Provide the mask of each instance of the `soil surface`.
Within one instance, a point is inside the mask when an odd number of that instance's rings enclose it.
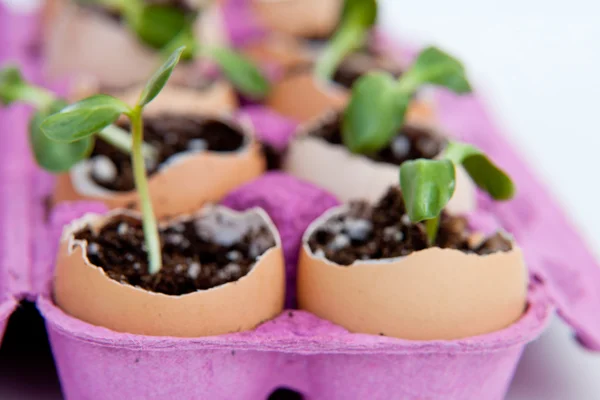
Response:
[[[148,274],[147,254],[145,248],[144,237],[140,220],[127,216],[116,217],[96,233],[86,227],[76,234],[76,239],[88,241],[87,254],[91,263],[102,268],[111,279],[152,291],[172,295],[180,295],[214,287],[237,280],[249,273],[259,256],[275,245],[275,239],[262,218],[254,213],[235,217],[213,210],[213,212],[189,221],[172,224],[159,232],[162,245],[163,266],[158,274],[152,275]]]
[[[242,131],[219,121],[196,116],[188,116],[164,114],[144,118],[144,141],[155,146],[159,153],[158,164],[153,166],[147,166],[150,175],[157,171],[160,165],[173,155],[184,152],[199,152],[203,151],[222,152],[230,152],[238,150],[243,147],[245,140]],[[92,167],[90,171],[90,176],[96,184],[113,191],[129,191],[134,189],[134,182],[130,156],[98,138],[91,156]],[[129,130],[128,122],[118,124],[125,129]]]
[[[420,158],[433,159],[445,148],[446,144],[445,139],[427,130],[408,125],[404,125],[387,147],[375,154],[365,155],[374,161],[400,165],[406,161]],[[343,145],[341,134],[341,114],[336,114],[326,119],[310,133],[313,136],[320,137],[332,144],[337,145]]]
[[[415,251],[422,250],[429,247],[424,223],[411,223],[406,213],[404,203],[398,187],[390,189],[378,203],[373,206],[363,201],[352,202],[347,213],[334,217],[327,221],[310,236],[308,244],[313,253],[341,265],[349,265],[358,260],[373,260],[405,256]],[[442,248],[450,248],[481,255],[512,250],[512,243],[505,237],[499,233],[474,244],[465,218],[453,216],[443,212],[438,235],[435,246]]]
[[[398,64],[389,58],[377,54],[369,50],[361,50],[353,53],[345,58],[339,66],[334,75],[333,80],[339,84],[349,89],[352,88],[353,84],[362,76],[371,71],[385,71],[390,73],[396,78],[400,76],[403,72]]]

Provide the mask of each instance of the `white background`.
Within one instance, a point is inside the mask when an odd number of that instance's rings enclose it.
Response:
[[[415,1],[383,0],[380,21],[387,31],[396,33],[398,37],[413,39],[424,44],[436,44],[458,56],[464,61],[477,85],[484,94],[497,120],[546,182],[586,236],[595,250],[600,249],[600,214],[597,210],[600,180],[599,173],[600,130],[597,122],[600,115],[600,3],[596,0],[427,0]],[[548,332],[527,348],[508,396],[508,400],[600,400],[600,355],[591,354],[577,346],[571,337],[571,330],[557,317]]]
[[[381,0],[380,22],[389,31],[425,44],[437,44],[463,59],[479,89],[484,92],[496,118],[547,183],[587,237],[593,248],[600,249],[600,214],[596,209],[598,201],[600,133],[597,123],[600,107],[600,2],[596,0],[441,0],[417,1]],[[600,356],[589,353],[577,346],[572,339],[570,329],[556,318],[549,331],[527,348],[508,396],[508,400],[600,400]],[[35,0],[3,0],[9,3],[35,3]],[[8,394],[0,388],[0,398],[10,398]],[[21,395],[15,398],[26,399]]]

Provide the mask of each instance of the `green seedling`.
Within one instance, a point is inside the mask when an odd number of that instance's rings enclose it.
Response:
[[[187,60],[203,57],[211,60],[219,66],[224,74],[240,92],[252,99],[259,99],[264,97],[270,89],[269,83],[256,65],[239,53],[229,48],[223,47],[212,47],[201,44],[194,35],[194,24],[200,12],[185,11],[179,8],[166,5],[148,4],[142,0],[78,0],[82,3],[97,4],[116,11],[123,16],[125,22],[141,41],[166,55],[165,59],[177,48],[185,46],[186,50],[182,55],[182,59]],[[208,6],[209,1],[203,6]]]
[[[369,73],[363,76],[353,85],[351,99],[344,113],[342,125],[342,138],[345,145],[351,152],[362,154],[373,154],[386,147],[395,136],[404,123],[408,107],[416,92],[424,85],[434,85],[444,87],[458,94],[471,93],[471,87],[466,77],[465,69],[459,61],[435,47],[429,47],[422,51],[408,70],[397,79],[388,73],[378,71]]]
[[[48,90],[30,83],[25,80],[17,67],[13,66],[6,66],[0,70],[0,104],[7,106],[16,103],[23,103],[34,107],[36,111],[29,123],[30,145],[35,159],[39,166],[50,172],[57,173],[66,172],[76,163],[88,157],[94,147],[94,140],[90,137],[74,143],[62,143],[51,140],[43,134],[40,128],[41,121],[68,106],[66,101],[57,97]],[[132,145],[132,138],[127,132],[114,125],[110,125],[97,132],[97,136],[114,147],[126,153],[130,153]],[[156,150],[148,144],[144,144],[143,149],[144,157],[152,163],[156,157]]]
[[[142,110],[159,94],[167,82],[179,60],[185,48],[181,47],[174,51],[164,64],[156,71],[146,84],[135,106],[131,107],[119,99],[106,95],[96,95],[77,102],[46,118],[40,125],[42,131],[49,138],[58,142],[69,143],[76,143],[87,140],[97,132],[112,124],[123,114],[131,120],[132,140],[132,148],[131,157],[135,184],[140,200],[145,241],[149,260],[149,274],[156,274],[162,266],[162,256],[158,229],[149,192],[144,159],[142,154],[143,132]]]
[[[170,54],[174,49],[183,46],[187,47],[186,54],[190,59],[203,58],[211,60],[216,64],[231,83],[243,94],[253,99],[259,99],[265,97],[270,89],[270,84],[256,65],[246,57],[236,51],[226,47],[221,47],[207,46],[199,42],[194,34],[192,25],[193,21],[189,21],[179,34],[163,49],[163,54]]]
[[[337,68],[344,58],[364,45],[369,31],[376,22],[378,9],[376,0],[346,0],[342,12],[339,26],[332,38],[317,61],[315,68],[315,72],[317,77],[324,80],[328,80],[332,78]]]
[[[450,142],[439,160],[418,159],[405,162],[400,167],[400,185],[408,216],[413,223],[425,221],[430,244],[435,244],[440,220],[440,214],[451,198],[454,192],[456,184],[456,167],[462,166],[476,185],[487,193],[495,200],[509,200],[515,195],[515,187],[509,176],[492,162],[483,152],[472,145],[458,142]]]
[[[182,30],[193,13],[180,8],[167,5],[153,4],[149,4],[142,0],[77,0],[83,4],[95,4],[117,12],[121,15],[125,23],[138,37],[142,42],[151,47],[157,49],[161,49],[169,43]]]

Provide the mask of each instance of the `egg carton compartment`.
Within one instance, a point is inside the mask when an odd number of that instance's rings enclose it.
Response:
[[[39,309],[45,318],[65,395],[69,398],[88,398],[92,393],[99,399],[126,398],[159,399],[171,394],[183,399],[205,398],[216,399],[267,399],[270,393],[281,387],[293,389],[309,399],[384,399],[392,392],[405,399],[444,398],[450,399],[503,398],[525,344],[537,337],[544,328],[553,309],[539,284],[534,283],[530,289],[528,310],[516,324],[502,331],[463,340],[418,342],[370,335],[355,334],[306,312],[289,309],[276,318],[251,331],[213,337],[190,339],[140,336],[116,332],[82,322],[64,313],[53,304],[49,289],[38,300]],[[270,173],[234,191],[223,203],[235,209],[261,206],[269,213],[281,233],[290,286],[295,274],[295,263],[304,229],[321,212],[336,204],[330,195],[315,187],[282,173]],[[63,225],[87,212],[100,212],[102,205],[86,203],[73,203],[60,206],[53,213],[48,235],[56,238],[45,243],[55,243]]]
[[[278,388],[291,388],[309,399],[386,399],[392,396],[409,399],[503,399],[524,346],[540,334],[555,308],[573,326],[581,343],[591,349],[600,350],[600,317],[595,311],[600,303],[600,270],[583,242],[554,201],[494,126],[478,96],[460,98],[436,91],[434,104],[441,124],[453,134],[482,148],[513,175],[520,191],[515,201],[500,205],[479,197],[479,209],[488,213],[517,238],[523,248],[532,275],[527,313],[511,327],[491,334],[454,341],[411,341],[353,333],[303,311],[290,309],[252,331],[195,339],[142,336],[116,332],[79,321],[58,309],[52,301],[51,290],[54,257],[62,225],[87,212],[104,212],[104,206],[97,203],[68,203],[49,211],[46,200],[53,187],[53,178],[36,168],[28,152],[26,129],[28,111],[18,106],[2,113],[0,132],[7,139],[0,148],[0,251],[1,291],[0,318],[9,315],[21,298],[35,299],[46,323],[65,396],[69,399],[157,399],[169,397],[185,399],[265,399]],[[288,277],[288,307],[294,305],[294,274],[300,239],[307,225],[322,212],[338,202],[318,188],[281,173],[270,173],[234,191],[223,203],[239,210],[259,205],[268,212],[282,234]],[[0,7],[0,30],[10,32],[11,41],[0,53],[2,62],[9,58],[20,61],[30,75],[36,77],[40,61],[36,56],[36,16],[10,16]],[[295,125],[259,106],[244,110],[257,125],[259,137],[282,150],[293,133]]]
[[[0,130],[7,138],[3,141],[0,159],[0,341],[3,336],[10,316],[22,299],[34,299],[32,291],[33,281],[32,271],[29,267],[32,261],[31,246],[31,239],[34,234],[34,230],[31,223],[33,217],[33,203],[27,199],[32,199],[32,187],[23,178],[33,166],[27,161],[27,155],[23,159],[22,144],[26,146],[27,136],[16,132],[26,132],[27,110],[21,107],[8,110],[0,110]]]

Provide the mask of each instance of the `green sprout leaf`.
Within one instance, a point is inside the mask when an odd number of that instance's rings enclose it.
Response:
[[[379,72],[371,73],[363,76],[354,84],[351,99],[345,113],[342,129],[342,136],[344,143],[349,150],[356,153],[373,153],[385,148],[403,125],[410,102],[421,85],[428,84],[434,84],[447,87],[458,93],[468,93],[471,89],[466,77],[464,68],[460,62],[435,47],[429,47],[421,52],[414,64],[396,82],[391,75]]]
[[[342,138],[345,145],[352,153],[373,153],[385,147],[396,134],[407,106],[407,102],[400,102],[403,98],[398,96],[394,79],[391,74],[380,72],[372,72],[361,77],[353,86],[351,99],[344,113],[342,128]]]
[[[29,125],[30,145],[36,161],[40,167],[50,172],[57,173],[65,172],[78,162],[88,157],[93,148],[94,141],[92,137],[87,137],[81,140],[71,143],[63,143],[54,141],[48,138],[43,132],[41,128],[41,124],[47,117],[60,111],[68,104],[62,100],[57,100],[47,109],[36,111],[30,121]]]
[[[210,48],[203,51],[203,53],[215,61],[220,67],[225,76],[230,80],[237,89],[245,95],[254,99],[263,98],[268,92],[270,88],[268,80],[263,75],[259,69],[247,58],[233,50],[219,47],[220,48]]]
[[[376,0],[346,0],[342,12],[341,18],[343,22],[359,26],[366,29],[370,28],[376,23],[377,19],[378,8]]]
[[[508,200],[514,197],[516,190],[514,184],[508,175],[498,167],[480,150],[474,146],[468,144],[456,142],[450,142],[447,147],[444,153],[444,158],[453,162],[457,165],[462,165],[476,185],[483,190],[496,200]]]
[[[318,60],[315,69],[316,76],[325,80],[331,79],[339,65],[348,54],[363,46],[369,29],[376,23],[377,17],[377,4],[376,0],[346,0],[342,12],[340,26]]]
[[[130,23],[140,39],[146,44],[156,49],[162,49],[178,35],[186,26],[188,19],[186,12],[180,9],[169,6],[161,5],[146,5],[141,8],[141,13],[134,18]]]
[[[26,85],[26,83],[23,78],[18,67],[11,65],[5,67],[0,70],[0,102],[5,105],[7,105],[18,99],[17,95],[18,89]]]
[[[186,47],[182,46],[175,50],[162,66],[154,73],[147,83],[138,101],[138,106],[143,107],[152,101],[164,87],[170,77],[182,54]]]
[[[428,47],[421,52],[411,67],[402,76],[399,81],[399,85],[403,93],[410,96],[421,86],[425,84],[433,84],[439,86],[445,87],[459,94],[470,93],[471,87],[466,77],[465,68],[459,61],[448,54],[435,47]]]
[[[128,111],[129,107],[123,102],[110,96],[104,95],[95,95],[66,107],[60,112],[52,115],[45,120],[41,125],[42,130],[50,139],[61,142],[73,142],[84,138],[94,134],[108,126],[116,121],[122,113]]]
[[[8,65],[0,70],[0,104],[9,105],[15,102],[23,102],[33,106],[39,109],[48,109],[55,100],[55,96],[49,91],[45,89],[30,85],[23,77],[18,67],[13,65]]]
[[[455,168],[453,163],[449,160],[433,160],[419,159],[405,162],[400,166],[400,184],[407,212],[411,221],[416,222],[433,219],[439,216],[441,212],[450,200],[455,190]]]

